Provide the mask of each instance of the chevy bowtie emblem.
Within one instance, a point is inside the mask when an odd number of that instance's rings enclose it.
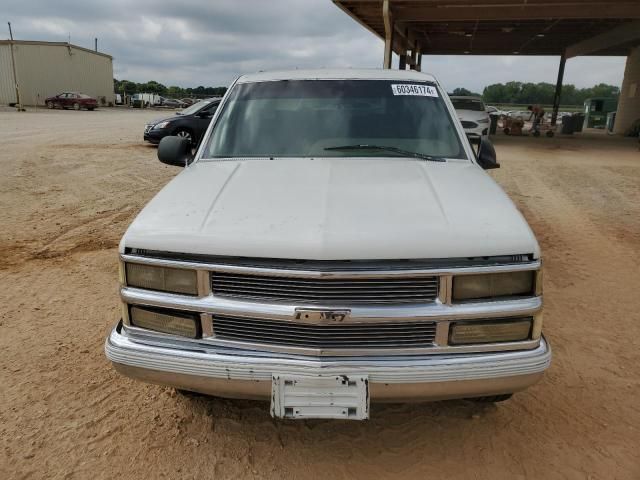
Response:
[[[351,311],[347,309],[337,310],[316,309],[296,308],[294,318],[297,322],[304,323],[315,323],[313,324],[322,323],[326,324],[333,323],[341,323],[350,315]]]

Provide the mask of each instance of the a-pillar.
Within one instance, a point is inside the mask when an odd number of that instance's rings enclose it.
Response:
[[[407,55],[406,53],[404,54],[399,55],[399,68],[400,70],[404,70],[406,69],[407,61]]]
[[[628,131],[635,121],[640,119],[640,46],[633,48],[627,58],[623,81],[615,120],[614,133],[620,134],[624,134]]]

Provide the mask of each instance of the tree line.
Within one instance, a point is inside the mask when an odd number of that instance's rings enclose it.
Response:
[[[486,103],[493,104],[518,104],[522,105],[535,104],[552,105],[555,89],[555,85],[546,82],[530,83],[511,81],[512,82],[492,84],[484,88],[482,94],[476,93],[464,88],[455,88],[450,95],[464,95],[481,96]],[[114,93],[125,93],[129,95],[136,93],[152,93],[173,98],[215,96],[222,96],[226,91],[227,87],[208,87],[200,86],[193,88],[184,88],[177,86],[166,86],[153,80],[143,83],[114,79]],[[586,99],[596,97],[611,97],[617,99],[620,93],[620,87],[602,83],[589,88],[578,88],[571,84],[563,85],[561,99],[561,105],[582,105]]]
[[[154,80],[142,83],[138,83],[127,80],[122,80],[114,79],[114,93],[131,95],[137,93],[148,93],[157,94],[166,97],[173,98],[215,96],[222,96],[226,91],[227,87],[208,87],[200,86],[193,88],[184,88],[177,86],[166,86]]]
[[[555,84],[542,82],[538,83],[527,83],[512,81],[512,82],[492,84],[485,87],[481,95],[462,88],[456,88],[451,94],[456,95],[471,95],[482,96],[485,103],[494,104],[518,104],[522,105],[537,104],[553,104],[555,89]],[[586,99],[596,97],[605,97],[618,98],[620,94],[620,87],[602,83],[589,88],[578,88],[571,84],[563,85],[561,95],[561,105],[582,105]]]

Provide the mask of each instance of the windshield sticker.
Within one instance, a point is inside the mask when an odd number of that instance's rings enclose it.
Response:
[[[393,95],[425,96],[430,97],[438,97],[437,89],[433,86],[426,85],[406,84],[391,84]]]

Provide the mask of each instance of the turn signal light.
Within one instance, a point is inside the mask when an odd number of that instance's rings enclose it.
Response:
[[[192,338],[199,338],[199,320],[196,315],[168,312],[164,313],[154,310],[137,307],[130,307],[130,321],[132,325],[154,331],[164,333]]]
[[[521,341],[529,339],[532,326],[532,318],[521,319],[521,318],[516,320],[484,321],[457,322],[451,325],[449,344],[455,345],[508,342]]]

